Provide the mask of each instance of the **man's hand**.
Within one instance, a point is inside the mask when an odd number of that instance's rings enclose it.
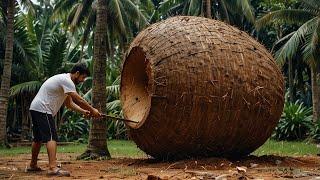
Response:
[[[96,109],[94,107],[93,109],[90,113],[90,115],[94,118],[99,118],[103,115]]]
[[[90,118],[91,116],[91,115],[90,111],[86,110],[82,110],[84,111],[82,113],[85,118]]]

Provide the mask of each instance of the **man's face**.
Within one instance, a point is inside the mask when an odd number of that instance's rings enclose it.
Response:
[[[74,81],[75,85],[77,85],[85,81],[85,80],[87,76],[86,74],[81,74],[78,72],[76,72],[75,76],[75,80]]]

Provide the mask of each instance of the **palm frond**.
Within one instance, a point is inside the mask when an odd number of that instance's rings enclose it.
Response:
[[[81,24],[79,23],[82,22],[85,17],[87,17],[90,13],[92,10],[91,6],[93,2],[93,0],[83,0],[81,4],[78,6],[77,11],[76,11],[73,19],[71,23],[71,28],[73,28],[73,29]]]
[[[21,95],[31,94],[35,94],[40,88],[42,84],[42,82],[38,81],[31,81],[29,82],[25,82],[11,87],[10,90],[10,97],[15,97]]]
[[[110,85],[112,86],[108,86],[106,87],[107,93],[107,95],[110,96],[119,97],[120,91],[120,86],[118,85]]]
[[[120,85],[121,80],[121,76],[118,76],[114,82],[113,81],[112,85]]]
[[[319,15],[320,11],[320,1],[318,0],[301,0],[303,3],[304,9],[305,9],[311,12]]]
[[[87,41],[89,38],[90,33],[91,33],[93,28],[94,28],[96,21],[96,11],[92,11],[88,14],[90,15],[88,16],[84,30],[83,36],[82,39],[82,45],[84,46],[87,42]]]
[[[316,21],[317,23],[317,18],[313,18],[301,26],[291,37],[281,49],[276,52],[276,58],[279,64],[282,65],[283,65],[287,58],[288,59],[292,59],[294,55],[297,51],[299,46],[304,39],[307,35],[314,31],[315,25]]]
[[[226,20],[227,23],[230,23],[230,19],[228,11],[227,6],[224,0],[219,1],[221,2],[222,15],[223,15],[225,20]]]
[[[144,27],[149,23],[146,17],[142,12],[137,5],[136,5],[130,0],[123,0],[122,6],[123,6],[126,13],[127,17],[129,17],[130,21],[134,23],[139,30],[143,28]],[[136,14],[136,16],[133,15]]]
[[[319,57],[319,53],[318,51],[320,46],[319,42],[320,34],[320,21],[319,17],[316,23],[316,27],[315,27],[313,32],[307,35],[303,52],[303,57],[304,61],[312,67],[312,66],[314,67],[316,63],[319,63],[319,61],[316,61],[320,59]]]
[[[82,42],[82,39],[81,38],[77,38],[77,42],[75,43],[73,47],[72,46],[67,49],[66,52],[67,53],[64,60],[64,63],[70,62],[77,63],[80,59],[78,58],[82,58],[80,56],[80,52],[79,47]],[[69,45],[70,47],[70,44]]]
[[[121,104],[120,100],[115,100],[111,102],[108,102],[106,106],[107,110],[107,112],[110,112],[116,110],[121,109]]]
[[[152,13],[155,9],[155,5],[154,5],[152,0],[140,0],[138,4],[145,13],[146,15],[148,14],[152,14]],[[161,3],[164,1],[160,2]]]
[[[175,1],[173,0],[164,0],[160,2],[160,6],[157,8],[161,11],[165,13],[164,14],[168,13],[166,11],[170,10],[174,5]],[[179,4],[180,6],[180,3]]]
[[[244,16],[249,22],[253,23],[255,20],[253,9],[252,10],[251,4],[249,0],[220,0],[220,4],[225,6],[225,7],[228,11],[228,13],[235,14],[244,15]]]
[[[195,16],[199,15],[200,13],[200,9],[202,4],[201,2],[203,1],[195,0],[190,0],[190,4],[188,10],[188,15]]]
[[[284,10],[280,10],[268,13],[257,21],[256,22],[256,27],[258,30],[272,23],[282,21],[286,23],[293,24],[300,23],[304,23],[314,17],[314,14],[311,13],[307,11],[299,9],[288,9]]]
[[[67,15],[68,14],[70,13],[70,10],[71,8],[76,5],[78,0],[59,0],[57,1],[56,2],[56,3],[54,7],[53,13],[51,18],[54,19],[60,19],[60,18],[64,19]]]
[[[66,24],[69,26],[73,21],[78,8],[79,5],[80,7],[81,3],[76,3],[75,5],[70,8],[72,9],[69,9],[66,20]],[[73,31],[72,29],[71,31]]]
[[[119,0],[110,0],[108,6],[109,11],[111,19],[108,20],[111,21],[112,21],[116,27],[120,30],[121,33],[126,34],[126,30],[124,20],[123,22],[122,12],[120,7]]]
[[[91,102],[92,94],[92,89],[88,90],[90,91],[86,91],[88,92],[84,94],[83,97],[87,102]]]
[[[255,21],[255,17],[249,0],[237,0],[237,3],[238,7],[241,7],[243,13],[247,20],[248,18],[249,22],[254,23]]]
[[[26,29],[26,24],[24,16],[21,15],[17,17],[14,25],[15,29],[15,34],[14,43],[15,51],[19,53],[15,53],[16,58],[18,55],[22,59],[26,61],[32,60],[36,58],[36,50],[34,45],[30,40],[28,36],[28,32]]]
[[[30,12],[34,15],[35,15],[35,7],[32,1],[30,0],[20,0],[20,1],[22,5],[26,10]]]
[[[126,14],[130,16],[128,17],[132,20],[133,19],[135,20],[140,17],[140,13],[138,12],[140,12],[137,6],[130,0],[120,0],[119,3],[124,9]]]
[[[274,47],[278,46],[278,45],[283,43],[284,42],[288,41],[293,35],[295,32],[296,31],[294,31],[290,33],[278,40],[274,43],[272,50],[273,52]]]
[[[57,74],[62,66],[62,63],[64,59],[66,53],[67,45],[67,37],[63,34],[58,34],[54,36],[53,35],[48,57],[45,59],[44,64],[45,62],[45,67],[46,75],[49,77],[54,75]]]
[[[36,31],[35,33],[34,24],[34,16],[30,13],[29,12],[23,17],[25,17],[24,19],[26,23],[26,25],[28,36],[30,40],[33,44],[37,44]]]
[[[82,12],[84,7],[83,4],[78,4],[78,5],[75,12],[72,20],[70,24],[71,28],[72,29],[73,29],[77,26],[80,21],[81,16],[80,16]]]

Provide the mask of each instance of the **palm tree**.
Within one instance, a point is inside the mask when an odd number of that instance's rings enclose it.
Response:
[[[96,25],[96,29],[94,35],[94,58],[93,75],[92,102],[93,106],[98,108],[101,112],[105,113],[106,109],[106,99],[107,97],[105,88],[106,86],[106,49],[107,23],[106,19],[107,15],[107,8],[105,0],[98,0],[97,5]],[[89,143],[86,152],[80,158],[88,158],[95,159],[101,157],[107,158],[111,158],[110,154],[107,147],[106,130],[106,122],[101,120],[94,121],[93,124],[91,120],[91,126],[89,134]]]
[[[0,100],[0,144],[6,144],[6,125],[7,113],[9,97],[9,93],[11,77],[11,70],[13,54],[13,50],[14,26],[14,21],[15,1],[13,0],[8,0],[7,15],[7,24],[6,43],[5,58],[4,63],[3,74],[1,78]]]
[[[112,59],[116,46],[120,49],[124,50],[133,36],[142,28],[147,24],[147,20],[136,5],[130,0],[98,0],[97,3],[93,3],[93,0],[81,1],[60,0],[55,7],[55,17],[67,16],[67,24],[73,32],[80,29],[84,28],[83,37],[83,41],[82,48],[93,33],[89,33],[95,28],[96,29],[94,36],[94,60],[92,102],[94,106],[99,108],[102,112],[106,112],[106,94],[105,90],[106,84],[106,64],[107,56]],[[94,159],[102,156],[108,158],[110,158],[106,142],[106,133],[107,129],[106,122],[102,121],[92,121],[90,131],[88,148],[78,159],[89,158]]]
[[[114,49],[118,44],[123,50],[130,41],[132,37],[136,35],[148,22],[144,14],[140,11],[139,7],[135,4],[133,0],[106,0],[107,12],[107,17],[106,15],[107,23],[107,42],[107,53],[108,57],[112,57]],[[84,0],[86,1],[78,0],[73,1],[65,0],[59,0],[55,6],[54,16],[52,17],[59,18],[64,18],[66,26],[68,26],[73,33],[80,33],[75,30],[81,31],[79,32],[82,33],[82,45],[84,49],[84,47],[87,41],[92,35],[92,31],[96,23],[96,10],[97,4],[92,0]]]
[[[318,121],[320,117],[320,58],[319,54],[320,50],[319,48],[320,42],[319,43],[320,33],[320,1],[314,0],[300,0],[303,6],[299,9],[290,9],[274,11],[267,14],[257,21],[256,25],[258,29],[267,25],[271,23],[282,22],[293,24],[296,24],[300,26],[297,30],[282,38],[280,41],[287,41],[276,53],[276,58],[278,62],[282,65],[288,60],[293,60],[296,54],[302,53],[303,59],[309,66],[311,70],[312,93],[313,109],[313,118],[314,122]]]
[[[21,81],[15,83],[10,90],[10,96],[15,102],[15,108],[21,107],[22,115],[22,134],[21,138],[23,139],[29,135],[29,123],[28,111],[30,103],[43,82],[48,78],[58,73],[65,72],[66,70],[67,63],[76,62],[74,57],[77,54],[70,46],[67,42],[67,36],[59,27],[49,22],[50,12],[50,8],[46,5],[46,11],[41,13],[36,17],[30,13],[24,14],[20,13],[17,17],[16,25],[17,24],[16,32],[17,31],[16,41],[24,46],[19,51],[25,52],[21,54],[33,54],[28,56],[23,56],[26,60],[20,63],[19,66],[22,66],[24,71],[24,75]]]

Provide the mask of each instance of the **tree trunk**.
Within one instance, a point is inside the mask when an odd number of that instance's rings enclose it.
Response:
[[[212,18],[211,7],[211,0],[203,0],[202,3],[204,12],[204,16],[207,18],[211,18],[210,19]]]
[[[98,0],[96,26],[96,30],[94,36],[94,55],[93,80],[92,99],[92,103],[94,107],[98,108],[101,112],[105,112],[106,108],[106,72],[106,52],[107,18],[106,20],[107,15],[106,0]],[[103,157],[106,158],[111,158],[110,154],[107,148],[107,130],[106,121],[100,120],[92,120],[89,135],[89,143],[86,152],[78,158],[95,159]]]
[[[1,82],[0,97],[0,144],[5,144],[6,142],[6,122],[8,105],[9,95],[10,86],[11,74],[11,70],[13,54],[13,50],[14,22],[14,12],[15,4],[14,0],[8,0],[7,19],[7,24],[6,43],[5,58],[4,62],[3,73]]]
[[[28,98],[21,97],[21,109],[22,117],[21,115],[22,121],[22,126],[21,139],[22,141],[27,140],[28,140],[29,136],[30,129],[28,128],[30,127],[29,122],[28,114],[29,112],[29,108],[28,104],[29,104]]]
[[[316,122],[319,120],[320,116],[320,96],[320,65],[318,65],[316,66],[311,68],[311,72],[312,90],[312,94],[313,112],[313,121]]]
[[[293,60],[291,59],[289,59],[288,64],[288,71],[289,87],[289,100],[290,102],[294,102],[295,101],[294,98],[294,90],[293,92],[294,84],[294,75],[293,64]]]

